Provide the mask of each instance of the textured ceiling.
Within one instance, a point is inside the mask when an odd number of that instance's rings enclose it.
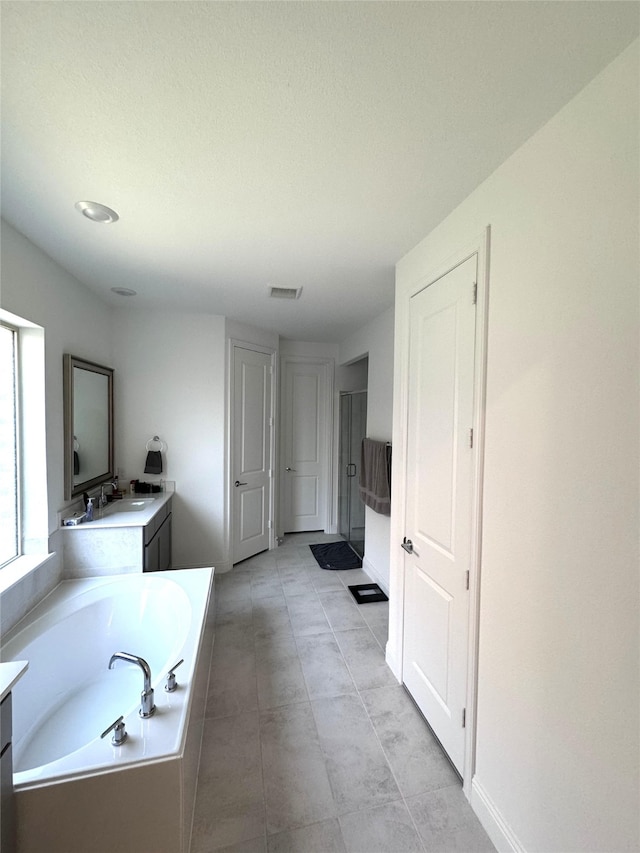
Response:
[[[109,291],[114,285],[139,291],[125,304],[221,314],[302,340],[339,340],[393,303],[394,264],[637,36],[640,5],[633,2],[184,2],[0,2],[2,94],[2,216],[112,305],[124,303]],[[111,226],[93,224],[75,212],[74,203],[85,198],[115,207],[121,219]],[[304,288],[299,301],[268,300],[268,286]]]

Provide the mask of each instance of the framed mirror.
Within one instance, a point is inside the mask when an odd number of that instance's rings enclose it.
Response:
[[[113,397],[113,369],[81,359],[66,353],[63,358],[64,378],[64,454],[65,476],[65,500],[68,500],[114,477]]]

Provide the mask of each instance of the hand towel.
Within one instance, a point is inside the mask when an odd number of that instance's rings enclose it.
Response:
[[[162,474],[162,458],[161,451],[148,451],[144,471],[144,473],[157,474]]]
[[[363,502],[377,513],[386,515],[390,514],[391,453],[391,447],[385,442],[364,438],[362,442],[361,453],[360,482],[360,496]]]

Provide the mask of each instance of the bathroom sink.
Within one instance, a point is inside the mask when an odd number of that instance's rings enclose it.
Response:
[[[155,501],[155,498],[144,498],[140,499],[122,499],[114,501],[107,505],[104,511],[108,514],[124,513],[144,511]]]

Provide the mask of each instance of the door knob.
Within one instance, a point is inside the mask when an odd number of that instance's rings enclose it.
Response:
[[[403,541],[401,544],[401,546],[407,553],[412,554],[414,553],[413,544],[411,540],[404,537]]]
[[[237,487],[244,485],[248,485],[247,484],[246,482],[242,482],[238,480],[236,480],[234,484],[236,488]]]

